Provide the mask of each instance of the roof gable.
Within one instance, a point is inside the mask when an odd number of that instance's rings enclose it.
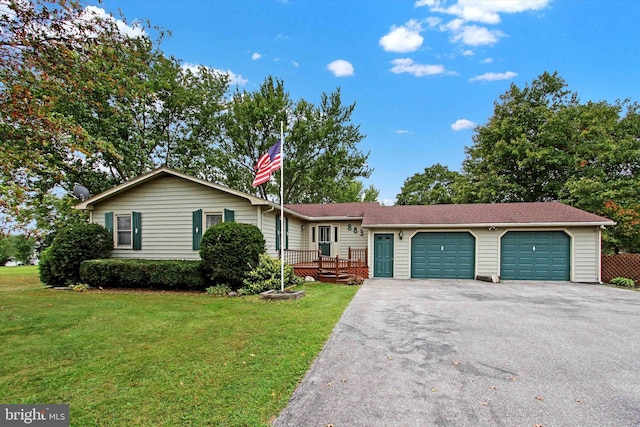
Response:
[[[278,207],[279,206],[267,200],[238,191],[230,188],[188,175],[166,167],[161,167],[152,171],[109,189],[75,205],[75,209],[87,209],[91,210],[95,204],[100,203],[110,198],[123,193],[133,188],[137,187],[160,177],[173,176],[232,195],[248,200],[253,205],[262,205]]]

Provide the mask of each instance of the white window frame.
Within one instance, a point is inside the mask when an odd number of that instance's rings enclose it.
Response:
[[[212,212],[203,212],[203,226],[202,230],[205,231],[209,228],[207,225],[207,217],[216,215],[221,217],[219,223],[224,222],[224,212],[210,211]]]
[[[132,213],[123,213],[121,214],[114,214],[114,247],[121,249],[133,249],[133,217]],[[124,218],[128,216],[129,222],[129,228],[128,232],[129,236],[129,244],[120,244],[119,238],[121,232],[124,232],[128,230],[120,230],[118,219],[120,218]]]

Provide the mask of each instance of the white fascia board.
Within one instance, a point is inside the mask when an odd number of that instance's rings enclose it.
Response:
[[[478,228],[497,227],[504,228],[527,227],[565,227],[594,226],[598,227],[600,226],[615,225],[616,223],[612,221],[607,222],[562,222],[552,223],[548,222],[540,223],[483,223],[461,224],[381,224],[369,225],[363,224],[362,228],[466,228]]]
[[[317,222],[340,221],[362,221],[364,217],[356,217],[336,216],[332,216],[310,217],[304,217],[310,222]]]

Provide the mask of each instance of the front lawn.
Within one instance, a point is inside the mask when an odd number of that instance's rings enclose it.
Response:
[[[39,283],[36,267],[1,267],[0,275],[0,403],[70,403],[71,426],[201,426],[205,425],[252,426],[269,424],[286,405],[293,391],[322,347],[345,308],[357,291],[357,287],[325,284],[313,284],[302,286],[308,294],[300,300],[283,302],[265,302],[256,297],[216,298],[201,294],[173,293],[76,292],[47,290]]]

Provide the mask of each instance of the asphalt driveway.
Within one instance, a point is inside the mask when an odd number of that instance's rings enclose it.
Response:
[[[275,422],[275,426],[523,426],[640,426],[640,292],[595,285],[563,283],[515,282],[496,284],[472,281],[368,279],[345,312],[325,347],[295,392],[289,405]]]

